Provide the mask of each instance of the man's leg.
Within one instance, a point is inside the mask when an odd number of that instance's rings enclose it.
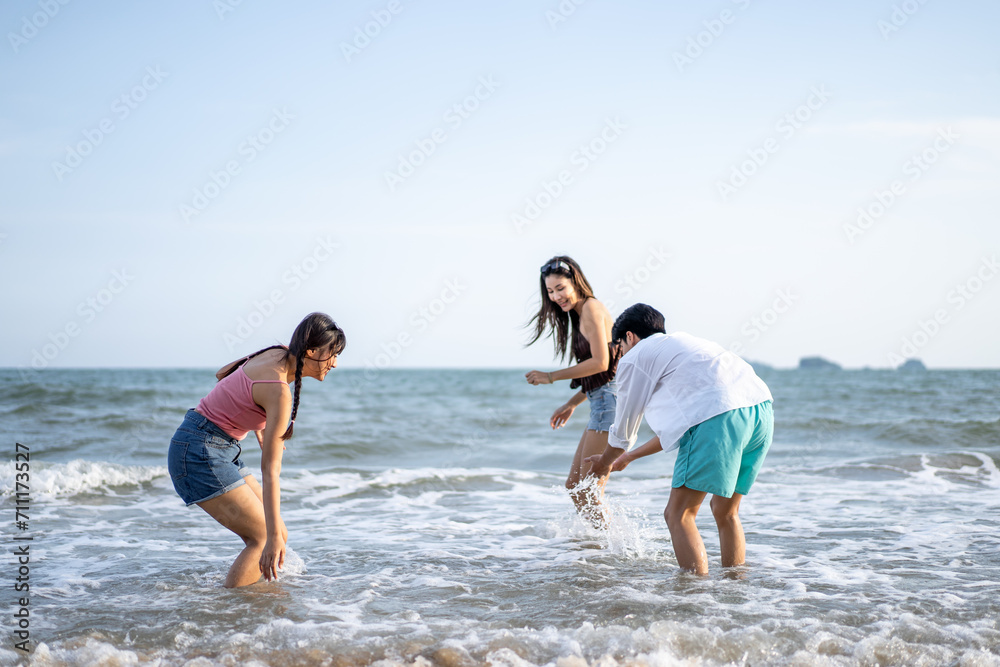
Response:
[[[722,566],[727,568],[745,564],[745,538],[738,512],[742,495],[735,492],[731,498],[713,496],[710,505],[718,528],[720,540]]]
[[[695,522],[698,511],[706,493],[681,486],[672,489],[664,514],[671,536],[673,546],[679,567],[697,574],[708,574],[707,558],[703,541],[697,529]]]

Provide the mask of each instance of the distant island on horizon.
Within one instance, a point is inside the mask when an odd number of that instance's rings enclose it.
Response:
[[[800,358],[798,367],[786,368],[777,367],[767,363],[755,360],[745,360],[757,371],[794,370],[827,371],[840,371],[845,370],[842,365],[817,355]],[[856,369],[846,369],[849,370],[883,370],[906,371],[928,371],[927,367],[919,358],[910,358],[897,367],[881,367],[875,368],[867,366]]]
[[[946,366],[929,368],[918,358],[907,359],[897,367],[879,366],[846,367],[817,355],[801,357],[798,366],[781,366],[753,359],[744,359],[758,372],[771,372],[797,370],[814,371],[904,371],[908,372],[933,371],[1000,371],[1000,366],[967,367],[963,366]],[[210,371],[214,374],[217,366],[183,365],[174,365],[144,366],[124,365],[84,365],[62,366],[50,365],[44,368],[33,368],[29,366],[0,366],[0,372],[12,372],[24,379],[36,374],[50,374],[63,371],[136,370],[154,371],[158,370],[177,371]],[[408,371],[457,370],[466,371],[523,371],[527,366],[516,365],[502,366],[440,365],[436,366],[418,365],[394,365],[389,367],[374,369],[378,372],[399,370]],[[346,364],[338,367],[342,370],[352,372],[372,372],[373,367],[363,365]]]

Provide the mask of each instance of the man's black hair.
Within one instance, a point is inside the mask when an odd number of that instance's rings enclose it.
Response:
[[[621,313],[614,323],[612,331],[612,342],[616,344],[624,339],[626,332],[631,331],[640,339],[644,339],[655,333],[665,333],[665,326],[664,315],[647,304],[638,303],[631,306]]]

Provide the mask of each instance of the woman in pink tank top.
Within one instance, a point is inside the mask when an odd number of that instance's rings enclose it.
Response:
[[[272,346],[226,365],[217,372],[218,383],[196,408],[189,410],[170,442],[168,468],[176,491],[188,506],[196,504],[244,541],[245,547],[230,568],[225,583],[226,588],[256,583],[262,574],[268,580],[274,579],[283,565],[286,551],[287,531],[280,515],[280,486],[279,479],[284,441],[291,437],[298,408],[302,377],[311,377],[322,381],[346,346],[345,334],[327,314],[311,313],[297,326],[288,346]],[[262,485],[240,459],[240,442],[251,430],[255,433],[262,450]]]

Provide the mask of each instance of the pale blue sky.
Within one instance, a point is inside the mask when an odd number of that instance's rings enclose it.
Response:
[[[525,350],[523,325],[538,304],[537,268],[554,253],[575,256],[613,313],[638,300],[663,310],[670,330],[682,330],[740,348],[744,357],[790,367],[802,356],[820,354],[848,366],[883,366],[912,352],[934,367],[1000,367],[1000,281],[991,259],[1000,252],[1000,44],[995,38],[1000,6],[984,1],[894,3],[914,11],[890,33],[894,2],[585,2],[554,28],[546,17],[560,2],[395,2],[336,3],[242,1],[220,16],[224,0],[94,4],[9,1],[0,10],[6,42],[0,50],[0,176],[4,185],[0,220],[0,366],[212,366],[288,337],[298,320],[313,309],[328,312],[345,328],[350,342],[341,365],[557,367],[545,342]],[[381,10],[392,18],[349,63],[342,48]],[[435,150],[392,190],[385,179],[420,143]],[[896,182],[894,201],[866,228],[844,229]],[[549,206],[518,230],[511,217],[539,198]],[[747,181],[724,196],[719,189],[750,156]],[[549,203],[544,187],[562,172],[570,183]],[[677,66],[691,39],[704,45],[690,62]],[[214,196],[194,216],[195,191]],[[601,153],[586,157],[578,149],[591,141]],[[451,109],[468,100],[464,119]],[[910,159],[926,152],[925,170]],[[794,130],[782,118],[799,113]],[[75,163],[69,149],[89,152]]]

